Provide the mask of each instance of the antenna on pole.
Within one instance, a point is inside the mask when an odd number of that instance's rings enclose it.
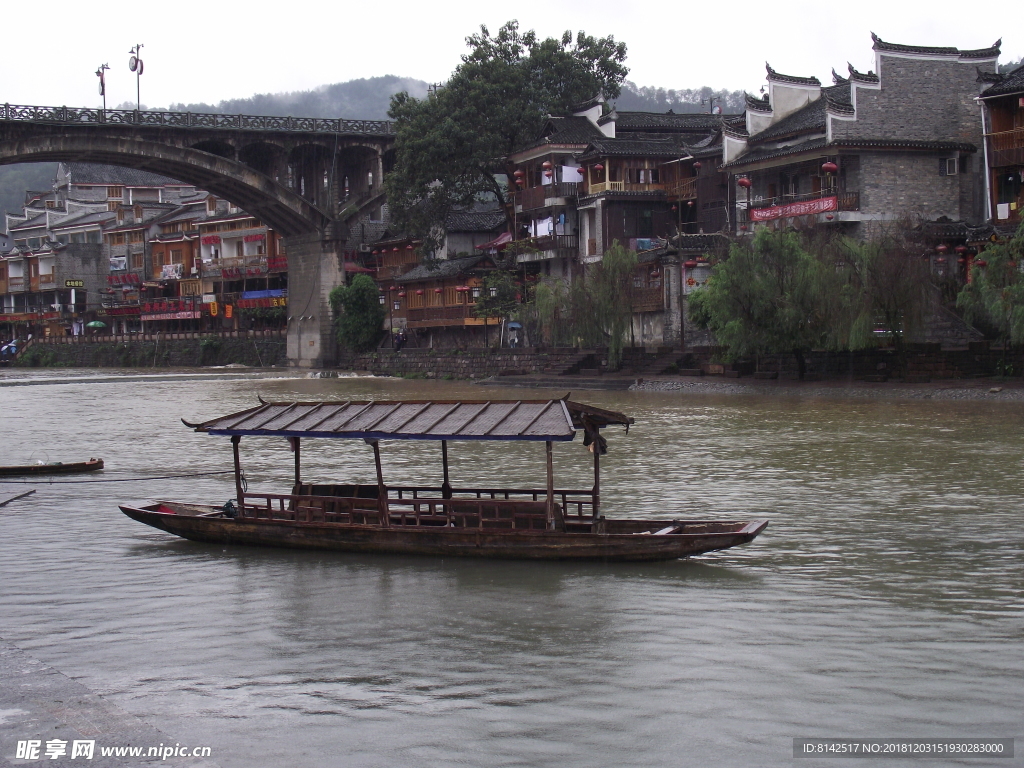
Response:
[[[137,110],[141,110],[140,83],[140,78],[143,73],[144,67],[141,57],[141,49],[145,44],[137,44],[130,50],[129,69],[136,74],[137,84]]]

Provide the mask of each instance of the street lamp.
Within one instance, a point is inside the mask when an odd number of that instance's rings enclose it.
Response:
[[[110,69],[106,62],[97,69],[95,73],[99,80],[99,85],[98,87],[99,93],[103,98],[103,111],[105,116],[106,106],[105,77],[105,71]]]
[[[136,74],[137,84],[137,110],[141,110],[140,85],[140,78],[143,73],[144,67],[141,57],[141,48],[145,46],[142,44],[137,44],[130,50],[129,69]]]

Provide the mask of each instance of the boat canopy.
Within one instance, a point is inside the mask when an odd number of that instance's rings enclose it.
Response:
[[[587,445],[601,427],[615,424],[629,426],[635,420],[622,414],[570,401],[567,397],[553,400],[425,401],[269,402],[260,399],[260,406],[196,424],[182,420],[186,426],[214,435],[355,438],[374,440],[495,440],[572,441],[578,429],[588,432]]]

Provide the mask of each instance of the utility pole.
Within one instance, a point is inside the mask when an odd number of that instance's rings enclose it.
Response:
[[[130,50],[129,69],[136,74],[137,84],[137,110],[141,110],[140,83],[140,78],[143,73],[144,67],[141,57],[141,49],[144,44],[137,44]]]

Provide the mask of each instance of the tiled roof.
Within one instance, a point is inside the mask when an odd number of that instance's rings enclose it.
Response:
[[[681,250],[698,251],[714,250],[727,247],[729,242],[729,238],[723,234],[717,233],[710,233],[706,234],[680,234],[670,238],[670,244]]]
[[[849,79],[860,82],[871,83],[877,83],[881,80],[878,75],[871,71],[864,73],[857,71],[849,61],[847,65],[849,74]]]
[[[67,164],[71,183],[79,185],[110,185],[135,187],[194,186],[157,174],[132,168],[99,164],[73,162]]]
[[[23,222],[14,225],[8,228],[10,231],[24,229],[34,228],[46,225],[46,213],[42,213],[32,217]]]
[[[604,135],[600,129],[586,117],[580,116],[559,116],[548,118],[540,137],[517,150],[519,152],[549,144],[572,145],[586,146],[591,139]]]
[[[766,68],[769,80],[773,80],[778,82],[782,82],[805,85],[821,85],[820,80],[813,76],[809,77],[805,77],[786,75],[776,72],[766,61]]]
[[[824,138],[820,138],[798,144],[779,148],[756,148],[728,164],[728,168],[733,169],[766,160],[826,148],[868,149],[917,150],[943,152],[976,152],[977,148],[974,144],[958,142],[913,140],[863,139],[837,140],[830,143]]]
[[[455,277],[473,268],[480,262],[490,258],[485,253],[473,256],[455,259],[443,260],[434,260],[429,264],[423,264],[416,267],[409,272],[396,279],[399,282],[409,282],[420,280],[441,279]]]
[[[772,108],[767,98],[757,98],[744,92],[746,106],[748,110],[760,112],[771,112]]]
[[[581,161],[596,156],[637,157],[678,157],[686,152],[686,146],[676,137],[660,137],[654,138],[646,137],[609,138],[593,141],[580,156]]]
[[[999,81],[982,92],[981,98],[987,98],[1024,92],[1024,66],[1020,66],[1014,70],[1002,76]]]
[[[833,83],[836,85],[846,84],[849,80],[849,78],[845,78],[838,74],[834,68],[833,68],[831,72]]]
[[[751,137],[751,143],[757,143],[808,132],[825,130],[826,122],[825,110],[830,106],[853,113],[850,101],[850,88],[848,84],[822,88],[822,97],[814,101]]]
[[[93,224],[101,224],[115,219],[116,213],[112,211],[98,211],[96,212],[87,212],[81,215],[64,219],[59,223],[50,228],[55,231]]]
[[[642,112],[618,112],[615,124],[617,135],[622,132],[686,133],[703,132],[717,129],[721,123],[722,115],[716,115],[700,113],[689,113],[677,114],[670,110],[666,113]]]
[[[1001,44],[1001,39],[996,41],[993,45],[986,49],[962,50],[954,47],[914,46],[884,42],[872,31],[873,49],[877,51],[888,51],[900,53],[913,53],[931,55],[946,55],[969,59],[980,58],[994,58],[999,56]]]
[[[469,232],[492,232],[506,223],[505,213],[499,209],[495,211],[454,211],[448,214],[445,224],[448,231]]]

